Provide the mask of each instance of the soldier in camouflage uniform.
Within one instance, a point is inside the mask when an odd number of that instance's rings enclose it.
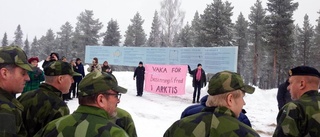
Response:
[[[119,126],[125,130],[130,137],[137,137],[137,135],[135,125],[133,120],[130,114],[130,113],[125,110],[118,107],[117,110],[117,115],[112,121]]]
[[[117,110],[116,112],[117,105],[120,101],[121,93],[126,93],[128,90],[120,86],[119,87],[116,80],[113,76],[106,73],[102,73],[97,71],[95,71],[86,75],[83,80],[79,84],[79,103],[80,105],[74,113],[70,115],[57,119],[53,121],[48,124],[35,135],[35,137],[41,136],[48,137],[53,137],[57,136],[66,137],[76,137],[80,136],[91,137],[97,136],[112,137],[128,137],[127,133],[123,129],[112,122],[112,117],[116,116]]]
[[[259,136],[252,128],[241,122],[237,118],[239,116],[243,106],[245,103],[243,99],[246,92],[251,94],[254,92],[254,88],[248,85],[245,85],[240,75],[236,73],[228,71],[223,71],[214,75],[209,82],[208,91],[207,91],[209,95],[206,103],[206,107],[199,113],[189,116],[177,121],[165,132],[164,137],[229,137],[255,137]]]
[[[277,126],[274,133],[274,137],[284,136],[297,137],[320,137],[320,95],[318,91],[320,79],[320,73],[314,68],[306,66],[299,66],[290,70],[289,71],[289,85],[287,88],[290,92],[293,101],[288,103],[283,107],[281,109],[278,114],[277,119]]]
[[[26,82],[30,80],[27,71],[31,71],[33,70],[32,66],[28,63],[26,55],[22,49],[16,46],[8,46],[6,47],[1,47],[0,50],[0,123],[0,136],[26,136],[27,134],[23,124],[22,117],[23,106],[16,100],[14,94],[22,92]]]
[[[69,114],[69,109],[65,102],[62,99],[62,94],[65,94],[69,92],[69,88],[73,82],[73,76],[77,76],[81,74],[74,72],[71,65],[66,62],[60,61],[54,61],[50,63],[44,68],[45,78],[45,83],[42,83],[39,87],[39,89],[22,94],[18,99],[24,107],[23,118],[24,123],[28,133],[28,136],[33,136],[42,128],[51,121],[53,120]]]

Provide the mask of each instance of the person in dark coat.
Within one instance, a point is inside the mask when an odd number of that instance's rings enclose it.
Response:
[[[42,66],[43,69],[46,65],[50,64],[50,62],[59,60],[59,54],[54,52],[52,52],[46,59],[43,63]]]
[[[134,81],[136,77],[136,83],[137,95],[135,96],[142,96],[143,92],[144,81],[145,67],[143,66],[143,62],[140,61],[139,64],[139,66],[135,69],[133,79]]]
[[[85,76],[84,67],[80,58],[77,58],[75,64],[74,71],[81,74],[83,76],[75,76],[73,77],[74,81],[73,92],[73,98],[78,97],[78,86],[80,82],[83,78]]]
[[[192,105],[188,107],[183,111],[181,115],[181,119],[188,116],[201,112],[206,106],[206,103],[208,96],[207,94],[206,96],[202,97],[200,101],[200,104]],[[238,120],[251,127],[251,123],[247,116],[245,114],[246,112],[243,108],[242,111],[239,116],[238,119]]]
[[[198,64],[196,69],[192,70],[191,69],[189,65],[188,64],[188,68],[189,74],[193,76],[192,86],[194,87],[193,99],[192,103],[195,103],[195,98],[197,94],[197,103],[199,103],[200,95],[201,88],[205,87],[207,82],[206,81],[206,76],[205,72],[202,68],[202,65],[200,64]]]
[[[103,63],[101,68],[102,70],[102,72],[106,72],[107,73],[112,74],[112,69],[110,65],[109,66],[108,61],[104,61],[104,63]]]
[[[278,86],[277,98],[278,104],[278,109],[280,110],[284,105],[292,100],[291,97],[290,93],[287,89],[287,88],[289,84],[288,80],[286,80],[286,81]]]

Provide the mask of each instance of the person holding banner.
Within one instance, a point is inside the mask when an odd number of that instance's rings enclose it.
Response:
[[[200,64],[198,64],[196,69],[192,70],[191,69],[189,65],[188,64],[188,68],[189,74],[193,76],[192,86],[194,87],[193,98],[192,104],[193,103],[195,103],[195,98],[197,93],[197,103],[201,103],[199,102],[200,96],[200,94],[201,88],[205,87],[207,82],[206,81],[206,76],[205,72],[202,68],[202,65]]]
[[[139,96],[141,97],[143,93],[144,79],[146,78],[144,77],[145,71],[145,67],[143,65],[143,61],[142,63],[140,60],[139,65],[135,70],[133,78],[134,81],[136,76],[136,79],[137,77],[136,81],[137,95],[135,96]]]

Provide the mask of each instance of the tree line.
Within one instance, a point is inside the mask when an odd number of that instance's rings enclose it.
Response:
[[[237,72],[243,76],[246,83],[258,86],[263,89],[275,88],[289,77],[287,73],[290,68],[300,65],[307,65],[320,69],[319,61],[320,35],[320,15],[316,22],[317,23],[314,27],[310,22],[307,13],[304,17],[304,21],[302,25],[294,24],[293,15],[299,4],[291,0],[268,0],[266,7],[263,7],[261,0],[257,0],[250,8],[250,13],[247,20],[241,12],[234,24],[231,19],[233,7],[229,1],[215,0],[207,6],[201,14],[196,10],[193,20],[183,25],[185,11],[180,10],[181,0],[163,0],[160,4],[161,8],[159,12],[155,10],[150,33],[148,39],[143,27],[144,20],[138,12],[132,17],[130,24],[125,32],[123,46],[131,46],[140,47],[144,46],[153,47],[213,47],[234,46],[238,46],[238,65]],[[68,22],[62,25],[59,32],[54,33],[52,29],[48,29],[47,33],[39,38],[35,37],[30,45],[27,37],[23,43],[23,33],[20,25],[16,28],[14,40],[10,45],[17,45],[24,48],[28,56],[39,56],[42,60],[53,51],[57,52],[69,58],[75,58],[77,57],[84,58],[85,45],[120,46],[121,37],[117,20],[111,19],[107,24],[107,31],[101,32],[104,24],[95,18],[92,10],[86,10],[77,17],[77,22],[75,28]],[[9,45],[6,31],[2,40],[2,46]],[[102,44],[98,43],[102,37]]]

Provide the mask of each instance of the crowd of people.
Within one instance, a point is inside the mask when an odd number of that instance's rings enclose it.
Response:
[[[127,89],[119,85],[117,79],[112,73],[113,69],[106,60],[101,67],[97,58],[93,58],[92,63],[86,71],[90,72],[86,75],[80,58],[68,62],[66,57],[59,58],[59,53],[51,53],[42,64],[43,72],[38,66],[39,58],[35,57],[28,58],[23,50],[16,46],[0,47],[0,136],[48,137],[59,136],[91,136],[130,137],[138,137],[132,116],[125,109],[117,107],[122,95],[126,93]],[[172,124],[164,133],[163,137],[228,136],[251,136],[258,137],[259,135],[251,126],[250,120],[246,116],[243,107],[246,104],[243,97],[247,94],[253,94],[256,88],[245,84],[242,77],[237,72],[223,71],[217,73],[209,80],[207,94],[200,101],[200,91],[207,83],[205,73],[200,63],[194,71],[188,66],[189,73],[193,78],[194,95],[192,103],[200,103],[187,108],[181,113],[181,118]],[[307,66],[298,66],[289,70],[287,81],[280,85],[277,97],[279,106],[279,112],[277,118],[277,125],[273,136],[277,137],[281,136],[320,136],[320,96],[318,92],[320,80],[320,74],[317,69]],[[141,61],[135,70],[133,78],[136,82],[137,90],[137,96],[143,96],[143,89],[145,69]],[[78,98],[79,106],[71,115],[65,100]],[[19,97],[14,96],[21,93]]]

